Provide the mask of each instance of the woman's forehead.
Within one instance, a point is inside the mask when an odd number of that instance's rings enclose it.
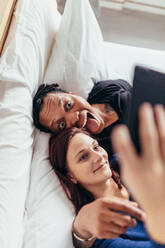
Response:
[[[76,152],[78,150],[87,148],[90,145],[95,141],[93,138],[86,134],[82,133],[78,133],[71,139],[70,144],[70,145],[75,151]]]
[[[91,147],[91,146],[95,141],[94,139],[87,135],[83,133],[76,133],[78,134],[74,135],[69,144],[68,150],[67,153],[67,159],[71,159],[75,160],[78,156],[80,154],[90,147]]]

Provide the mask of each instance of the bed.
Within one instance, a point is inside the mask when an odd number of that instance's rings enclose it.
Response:
[[[9,32],[4,31],[0,33],[0,40],[2,40],[3,51],[0,61],[0,174],[0,248],[39,248],[62,248],[72,248],[71,231],[71,224],[74,217],[74,212],[71,204],[67,199],[49,163],[48,156],[48,145],[49,135],[36,130],[33,125],[32,114],[32,99],[38,87],[43,81],[51,83],[55,71],[59,72],[62,67],[66,66],[62,59],[64,55],[70,48],[74,51],[76,46],[73,42],[74,35],[68,35],[75,30],[77,31],[76,20],[73,25],[66,25],[76,19],[82,19],[83,29],[86,24],[85,20],[87,20],[89,31],[89,18],[91,18],[93,31],[84,33],[88,38],[93,39],[92,35],[96,35],[101,38],[92,40],[92,47],[99,47],[100,53],[96,52],[93,55],[93,50],[88,51],[89,47],[87,43],[80,47],[84,49],[82,58],[88,59],[88,69],[82,66],[83,62],[79,63],[80,56],[77,56],[76,65],[80,65],[77,70],[79,76],[81,75],[79,69],[86,70],[90,76],[88,83],[82,85],[81,80],[75,81],[77,74],[71,76],[66,78],[67,83],[63,84],[62,75],[59,73],[56,81],[61,82],[63,87],[69,89],[73,89],[85,97],[92,85],[92,80],[93,74],[90,74],[89,65],[91,65],[92,70],[99,71],[98,76],[102,79],[108,75],[112,78],[122,78],[131,82],[134,64],[140,64],[147,65],[161,71],[165,71],[165,52],[110,43],[102,41],[101,35],[95,19],[91,12],[88,1],[82,0],[68,0],[63,17],[58,13],[56,1],[52,0],[18,0],[15,7],[15,1],[6,1],[5,3],[10,2],[10,6],[8,10],[8,17],[5,22],[10,24],[10,19],[13,14]],[[98,61],[96,67],[92,67],[91,63],[93,58]],[[99,57],[104,55],[104,65],[99,63]],[[79,22],[79,33],[84,32]],[[75,42],[83,42],[80,34],[79,39]],[[72,68],[70,67],[66,70],[61,70],[71,72]],[[6,13],[1,10],[3,5],[0,5],[0,13]],[[8,34],[4,46],[4,37]],[[81,13],[77,13],[77,9],[81,10]],[[50,71],[53,63],[53,71]],[[70,15],[70,22],[67,21]],[[67,59],[71,59],[68,54]],[[76,11],[77,16],[73,15]]]
[[[7,36],[8,32],[12,17],[16,2],[16,0],[7,0],[5,1],[1,0],[0,3],[0,56]]]

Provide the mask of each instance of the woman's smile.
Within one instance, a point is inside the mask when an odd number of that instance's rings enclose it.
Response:
[[[106,167],[110,165],[105,161],[105,162],[102,163],[93,170],[93,173],[95,173],[103,169],[108,168]]]

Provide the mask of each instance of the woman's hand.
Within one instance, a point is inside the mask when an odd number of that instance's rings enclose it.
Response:
[[[136,221],[133,217],[140,219],[140,220],[144,220],[144,213],[137,207],[137,203],[132,202],[122,198],[114,197],[109,198],[100,198],[82,207],[74,221],[73,228],[79,235],[85,238],[90,238],[88,237],[94,236],[101,239],[104,238],[117,238],[121,234],[125,233],[130,226],[132,227],[136,225]]]
[[[129,189],[132,193],[135,199],[140,203],[142,207],[145,211],[147,215],[146,220],[146,225],[150,234],[152,238],[161,243],[165,242],[165,115],[164,106],[158,105],[154,108],[154,112],[150,105],[146,103],[142,105],[139,111],[139,121],[140,119],[139,133],[141,144],[142,152],[139,157],[136,152],[128,131],[126,127],[124,126],[117,127],[114,131],[112,135],[112,141],[116,152],[121,154],[120,158],[122,178]]]

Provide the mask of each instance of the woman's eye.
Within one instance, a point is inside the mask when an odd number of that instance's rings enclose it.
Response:
[[[72,106],[72,102],[70,101],[68,101],[65,105],[65,109],[68,110],[70,110]]]
[[[59,129],[60,131],[64,129],[65,127],[65,121],[61,121],[59,124]]]
[[[98,151],[100,147],[99,145],[95,145],[94,148],[94,150]]]
[[[88,154],[84,154],[80,157],[80,161],[82,161],[88,158]]]

